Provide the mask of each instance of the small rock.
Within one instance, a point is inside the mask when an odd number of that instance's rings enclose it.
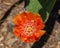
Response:
[[[3,37],[4,36],[0,37],[0,41],[1,41],[5,38]]]
[[[8,32],[12,32],[13,24],[9,23],[7,25],[7,30]]]
[[[58,13],[60,16],[60,10],[59,8]]]
[[[60,42],[57,43],[60,45]]]
[[[2,44],[1,42],[0,46],[4,46],[3,42]]]
[[[6,2],[3,3],[7,5],[12,5],[12,3]]]

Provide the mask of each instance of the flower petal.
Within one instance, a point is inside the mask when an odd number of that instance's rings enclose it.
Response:
[[[28,36],[20,34],[22,35],[18,38],[22,39],[20,40],[23,41],[27,40]]]
[[[36,20],[37,28],[42,29],[46,26],[45,25],[40,15],[38,14],[36,14]]]
[[[17,37],[19,37],[20,34],[19,34],[15,32],[14,31],[14,35]]]
[[[25,42],[28,43],[32,42],[31,41],[27,39]]]
[[[17,37],[21,36],[20,35],[19,31],[16,27],[14,28],[13,29],[14,35]]]
[[[24,23],[21,15],[19,14],[13,17],[13,23],[16,25],[20,25]]]
[[[30,38],[31,42],[35,42],[36,41],[35,36],[36,35],[32,35]]]
[[[42,30],[37,31],[39,32],[35,32],[35,36],[38,38],[44,35],[46,31]]]

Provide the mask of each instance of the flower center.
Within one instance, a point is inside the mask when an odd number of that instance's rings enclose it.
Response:
[[[32,30],[33,30],[31,26],[28,26],[26,29],[27,32],[32,32]]]
[[[33,34],[33,27],[32,26],[28,26],[25,28],[25,32],[28,36]]]

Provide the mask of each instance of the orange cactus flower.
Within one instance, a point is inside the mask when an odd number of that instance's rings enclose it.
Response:
[[[22,12],[24,13],[17,14],[17,15],[13,17],[13,22],[15,25],[13,29],[14,35],[20,39],[22,41],[29,43],[37,41],[39,38],[40,40],[40,37],[44,35],[45,31],[43,30],[42,30],[45,26],[45,25],[40,15],[38,14],[34,14],[31,12]]]

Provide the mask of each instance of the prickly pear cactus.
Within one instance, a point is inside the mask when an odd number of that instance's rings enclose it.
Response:
[[[28,4],[26,8],[28,12],[29,11],[35,13],[39,13],[45,22],[49,16],[50,13],[54,5],[56,0],[29,0],[29,6]]]

